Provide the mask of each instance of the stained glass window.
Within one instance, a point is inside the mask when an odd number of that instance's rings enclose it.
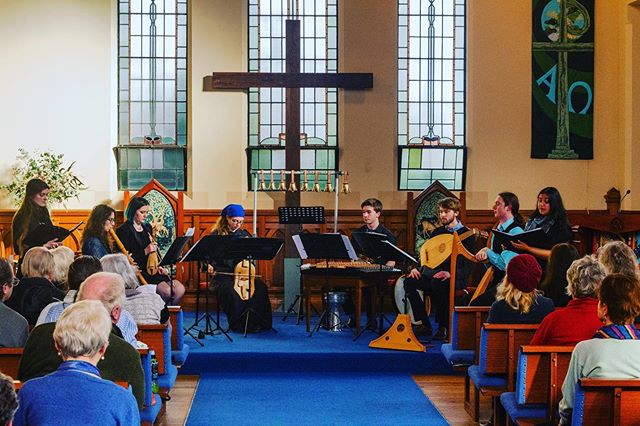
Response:
[[[331,73],[338,71],[338,31],[337,0],[249,0],[249,72],[285,72],[286,49],[285,36],[285,22],[288,18],[299,19],[301,28],[301,72]],[[300,167],[311,175],[316,171],[338,170],[337,109],[337,88],[301,88],[300,99],[301,150],[300,157]],[[249,92],[248,167],[249,172],[260,170],[284,170],[285,163],[285,88],[250,88]],[[280,177],[279,171],[274,176],[277,188]],[[326,174],[320,173],[320,181],[326,180]],[[253,179],[249,178],[249,187],[253,189]]]
[[[169,190],[186,190],[187,104],[187,12],[188,0],[118,0],[118,145],[114,148],[118,166],[118,189],[123,190],[138,190],[154,177]]]
[[[466,152],[465,131],[465,0],[398,0],[398,150],[399,174],[398,189],[403,190],[422,190],[437,179],[450,190],[463,190],[465,185]]]

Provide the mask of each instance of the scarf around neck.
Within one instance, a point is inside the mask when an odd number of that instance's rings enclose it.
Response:
[[[636,329],[634,325],[630,324],[623,325],[617,324],[612,324],[605,326],[601,327],[595,334],[593,338],[609,339],[626,340],[640,340],[640,331]]]

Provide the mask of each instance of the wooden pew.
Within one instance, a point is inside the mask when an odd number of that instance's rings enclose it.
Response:
[[[143,348],[145,349],[139,348],[138,352],[141,358],[141,362],[144,374],[145,384],[145,394],[143,407],[140,413],[142,426],[152,426],[157,418],[166,412],[166,407],[161,397],[152,393],[152,382],[151,359],[149,353],[149,349]]]
[[[640,379],[604,379],[582,378],[576,386],[576,392],[572,424],[588,426],[617,425],[623,426],[640,424]]]
[[[165,335],[168,325],[166,324],[137,324],[138,332],[136,335],[136,339],[144,343],[151,349],[155,351],[155,354],[158,361],[158,374],[161,375],[166,373],[165,357]]]
[[[506,411],[506,424],[513,420],[519,425],[533,425],[543,423],[557,424],[558,420],[557,411],[558,404],[562,397],[561,390],[569,365],[574,346],[532,346],[526,345],[521,347],[519,355],[515,391],[502,394],[500,398],[501,405]],[[501,424],[502,416],[502,409],[498,413],[497,424]],[[535,407],[531,404],[539,404]]]
[[[465,410],[472,416],[473,420],[477,422],[479,418],[479,404],[480,394],[489,396],[494,399],[494,410],[497,406],[495,399],[503,392],[514,390],[515,381],[517,356],[520,346],[528,344],[538,328],[538,324],[491,324],[485,323],[481,331],[479,354],[479,364],[470,366],[465,377]],[[472,381],[473,385],[474,400],[471,402],[471,391]]]
[[[478,363],[480,336],[480,331],[484,322],[486,321],[490,307],[486,306],[455,306],[454,311],[451,328],[450,343],[443,344],[441,349],[445,357],[452,365],[454,370],[459,371],[465,371],[468,365]],[[473,352],[473,358],[466,362],[466,359],[472,350]]]
[[[190,350],[189,346],[184,341],[184,313],[181,308],[181,306],[167,306],[170,314],[170,321],[172,329],[171,338],[171,346],[172,362],[176,367],[180,368],[187,358]]]
[[[14,347],[10,348],[0,348],[0,371],[9,376],[13,378],[17,378],[20,361],[23,353],[23,348],[19,347]]]

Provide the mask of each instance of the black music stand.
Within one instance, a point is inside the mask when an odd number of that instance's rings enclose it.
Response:
[[[52,240],[56,240],[60,243],[70,235],[84,222],[82,221],[72,228],[68,230],[65,228],[58,226],[41,223],[38,225],[31,231],[27,234],[24,240],[24,246],[31,247],[41,246]]]
[[[318,234],[302,233],[292,237],[300,256],[304,260],[309,258],[322,259],[326,261],[325,287],[329,288],[329,261],[338,259],[343,260],[356,260],[358,257],[349,239],[344,235],[337,233]],[[318,322],[309,333],[309,337],[312,337],[314,333],[318,331],[325,316],[329,314],[326,305],[321,314]]]
[[[209,280],[210,274],[207,273],[206,285],[204,290],[205,306],[204,312],[201,317],[199,311],[200,296],[201,290],[200,285],[197,286],[196,293],[196,312],[194,324],[186,330],[185,334],[191,335],[190,331],[194,329],[198,330],[198,338],[204,338],[207,334],[213,336],[218,331],[225,335],[225,336],[231,343],[233,340],[226,330],[220,326],[219,310],[216,320],[211,316],[209,305]],[[180,261],[181,262],[197,261],[199,263],[204,262],[208,265],[211,259],[220,257],[225,244],[220,244],[220,240],[221,236],[215,235],[206,235],[195,243]],[[198,329],[199,324],[202,319],[205,324],[204,329]],[[215,328],[211,325],[215,323]],[[231,236],[225,236],[227,239]]]
[[[261,237],[263,238],[231,238],[224,249],[224,254],[218,257],[224,259],[242,259],[246,260],[251,264],[255,260],[270,260],[275,257],[285,242],[281,239]],[[247,307],[233,323],[229,324],[229,328],[244,319],[244,338],[247,334],[250,317],[252,314],[257,318],[258,322],[266,326],[265,319],[260,316],[257,311],[251,307]],[[251,282],[251,268],[249,268],[248,281]],[[277,332],[274,327],[270,325],[271,331]]]
[[[324,207],[320,206],[309,206],[305,207],[278,207],[279,223],[282,224],[325,224],[325,214]],[[304,301],[304,297],[302,289],[302,283],[300,279],[299,284],[299,292],[294,300],[290,305],[281,321],[286,321],[290,313],[294,312],[296,316],[296,325],[299,325],[303,313],[302,309]],[[312,309],[317,313],[317,309],[311,304]]]
[[[384,334],[384,320],[390,325],[393,323],[384,315],[383,305],[384,299],[384,286],[382,280],[384,268],[384,263],[388,261],[410,261],[414,263],[418,263],[416,259],[395,245],[388,241],[388,236],[379,233],[369,232],[353,232],[352,236],[364,254],[365,255],[379,264],[378,287],[378,310],[374,324],[378,322],[378,329],[372,328],[369,324],[364,328],[360,332],[353,340],[357,340],[366,330],[376,331],[380,335]]]
[[[188,242],[191,240],[192,234],[188,232],[185,236],[176,237],[167,251],[159,265],[168,267],[169,271],[170,285],[170,297],[168,305],[169,306],[173,305],[173,281],[175,277],[175,265],[180,261],[182,253]],[[183,327],[184,334],[189,336],[201,346],[205,345],[195,336],[191,333],[190,329]]]

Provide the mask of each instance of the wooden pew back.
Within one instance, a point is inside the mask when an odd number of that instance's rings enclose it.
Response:
[[[557,424],[557,410],[558,404],[562,397],[561,388],[567,372],[574,346],[532,346],[526,345],[521,347],[517,373],[516,395],[518,404],[526,404],[539,403],[546,404],[549,417],[545,420],[553,424]]]
[[[151,349],[155,351],[156,358],[158,362],[158,374],[161,375],[166,373],[166,363],[165,361],[167,358],[165,342],[165,335],[168,325],[166,324],[155,324],[151,325],[147,324],[138,324],[138,332],[136,336],[136,339],[146,344]],[[170,346],[168,357],[170,358]]]
[[[456,334],[456,338],[454,350],[476,350],[476,361],[480,340],[480,333],[483,323],[486,321],[490,307],[486,306],[458,306],[454,307],[456,318],[454,323],[457,329],[451,332]]]
[[[640,424],[640,379],[594,379],[582,378],[577,386],[576,399],[576,404],[584,404],[584,415],[580,416],[574,408],[574,416],[582,417],[582,423],[577,423],[587,426],[594,425],[617,425],[624,426]]]
[[[485,374],[505,374],[507,377],[508,391],[513,391],[515,382],[515,377],[517,360],[517,356],[520,346],[528,344],[538,328],[538,324],[493,324],[485,323],[481,332],[481,340],[487,340],[480,343],[486,350],[480,352],[480,358],[479,362],[482,367]]]
[[[13,378],[17,378],[20,361],[23,353],[23,348],[19,347],[15,347],[11,348],[0,348],[0,371],[9,376]]]

